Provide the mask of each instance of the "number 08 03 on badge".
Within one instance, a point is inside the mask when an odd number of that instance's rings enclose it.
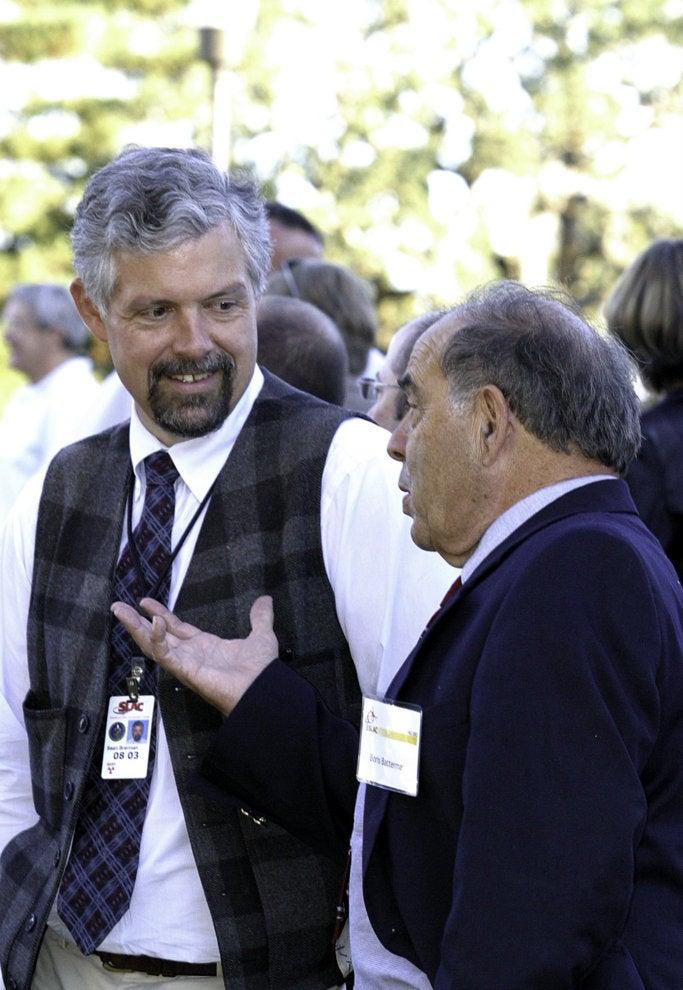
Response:
[[[103,779],[122,779],[145,778],[147,774],[155,698],[151,695],[140,695],[134,700],[124,695],[109,698],[101,775]]]

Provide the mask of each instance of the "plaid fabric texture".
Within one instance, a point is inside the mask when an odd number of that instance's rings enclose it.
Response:
[[[102,745],[90,766],[72,848],[58,897],[58,912],[84,954],[92,953],[128,909],[137,872],[141,838],[154,762],[156,733],[151,730],[148,772],[145,779],[103,780],[100,773]],[[145,459],[146,494],[142,515],[133,535],[142,575],[138,571],[130,545],[125,547],[115,572],[112,600],[134,605],[153,589],[168,564],[171,551],[171,536],[175,505],[175,483],[178,473],[168,453],[159,451]],[[126,678],[130,673],[132,657],[140,652],[120,623],[113,623],[111,637],[111,654],[108,689],[109,696],[127,694]],[[140,694],[156,694],[156,666],[147,662],[140,686]],[[171,570],[165,574],[156,594],[157,600],[167,601]]]
[[[31,690],[25,702],[33,791],[39,822],[9,843],[2,856],[0,875],[0,957],[6,984],[10,975],[21,990],[28,990],[44,927],[70,846],[106,703],[112,582],[119,551],[130,468],[127,427],[119,427],[69,447],[53,461],[44,485],[39,516],[28,632]],[[291,662],[320,692],[333,712],[358,720],[361,696],[323,562],[320,529],[320,485],[330,442],[347,413],[294,390],[266,372],[264,386],[217,482],[175,609],[182,618],[217,635],[234,639],[248,634],[249,608],[255,597],[266,592],[274,597],[277,637],[282,648],[291,650]],[[191,789],[193,777],[221,719],[217,711],[161,671],[158,698],[190,842],[218,940],[226,987],[238,990],[323,990],[337,982],[331,939],[342,869],[269,822],[260,827],[234,807],[213,805]]]

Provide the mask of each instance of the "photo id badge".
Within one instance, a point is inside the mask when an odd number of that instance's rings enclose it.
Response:
[[[151,695],[141,695],[134,701],[126,695],[111,697],[108,702],[108,710],[105,730],[104,749],[101,775],[103,779],[118,780],[122,779],[145,778],[147,774],[155,697]]]
[[[364,697],[363,702],[357,775],[358,781],[412,796],[417,796],[422,712],[418,706],[412,706]]]

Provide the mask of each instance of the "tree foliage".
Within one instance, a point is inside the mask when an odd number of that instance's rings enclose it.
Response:
[[[385,340],[400,321],[431,305],[451,302],[475,284],[500,276],[563,284],[595,312],[620,269],[653,237],[677,234],[683,221],[679,119],[683,88],[681,0],[480,0],[470,5],[449,0],[347,0],[342,6],[311,0],[260,0],[258,20],[233,81],[233,161],[255,173],[266,193],[304,211],[326,232],[328,255],[371,279],[377,288]],[[197,31],[187,23],[184,0],[23,0],[19,3],[0,2],[0,69],[6,108],[0,120],[0,298],[17,281],[71,279],[68,230],[86,179],[127,143],[208,145],[211,121],[209,69],[197,57]]]

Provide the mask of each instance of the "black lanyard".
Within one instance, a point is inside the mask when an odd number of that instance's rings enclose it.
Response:
[[[202,512],[206,506],[215,486],[216,480],[211,486],[202,500],[179,540],[174,550],[170,553],[166,564],[157,580],[145,597],[155,598],[175,559]],[[135,483],[135,475],[133,474],[129,487],[127,502],[127,532],[128,544],[137,574],[143,588],[146,584],[146,578],[143,571],[138,551],[135,542],[132,525],[133,500]]]

